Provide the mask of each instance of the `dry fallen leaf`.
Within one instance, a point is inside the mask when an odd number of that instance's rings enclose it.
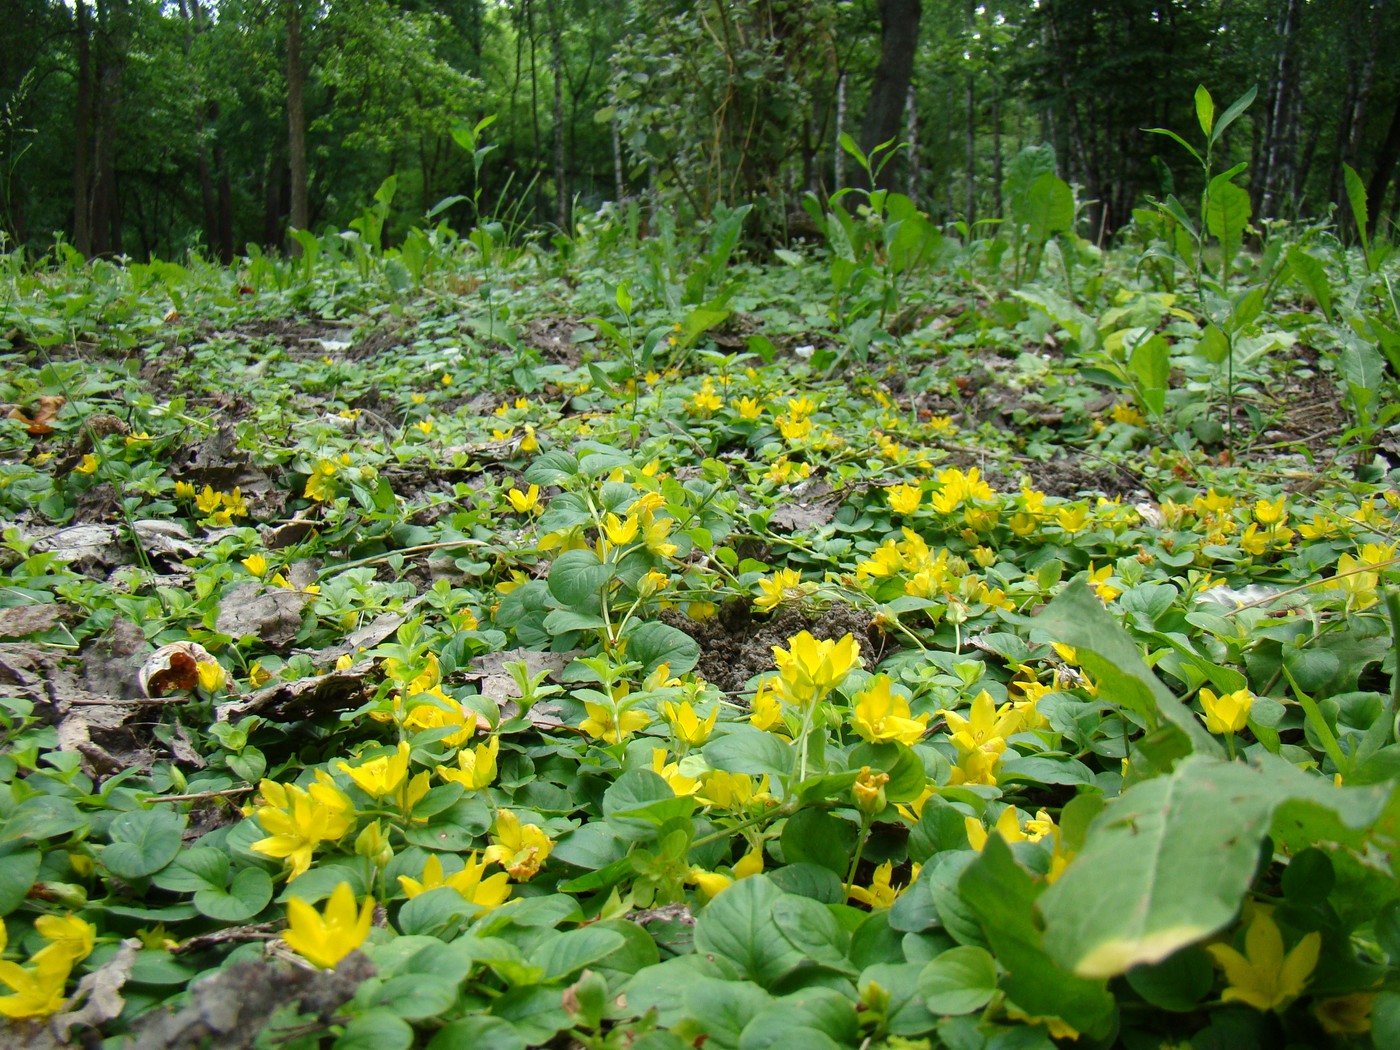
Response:
[[[56,395],[45,395],[38,398],[38,407],[31,418],[16,406],[8,414],[8,418],[17,420],[26,424],[27,432],[30,436],[41,436],[53,433],[53,428],[50,424],[57,416],[66,399]]]
[[[138,672],[138,682],[145,696],[160,697],[176,691],[193,691],[202,683],[208,688],[217,688],[226,681],[225,673],[214,657],[199,643],[183,641],[166,644],[149,656]]]

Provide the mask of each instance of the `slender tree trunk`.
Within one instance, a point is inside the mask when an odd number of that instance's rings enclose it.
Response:
[[[1301,11],[1301,0],[1282,0],[1282,16],[1279,26],[1279,42],[1266,139],[1263,190],[1256,212],[1263,218],[1274,217],[1279,197],[1293,182],[1296,165],[1296,138],[1293,118],[1297,76],[1295,43]]]
[[[909,146],[908,155],[908,168],[907,195],[917,204],[919,200],[921,174],[918,112],[916,93],[912,82],[908,88],[905,106],[906,124],[906,140]]]
[[[563,93],[565,70],[561,20],[558,8],[559,0],[548,0],[547,13],[551,43],[551,59],[553,82],[553,160],[555,191],[555,221],[562,231],[570,230],[569,215],[569,192],[566,180],[565,128],[563,114]]]
[[[974,73],[970,65],[964,79],[964,200],[965,220],[970,232],[976,221],[976,90]],[[976,9],[976,0],[967,0],[965,7],[966,28],[971,46],[971,35],[975,31]]]
[[[993,216],[998,217],[1004,216],[1003,191],[1003,164],[1001,96],[999,91],[993,96],[992,105],[993,151],[992,161],[993,165],[992,177],[993,189]]]
[[[845,151],[840,144],[840,137],[845,133],[846,113],[846,74],[843,72],[838,75],[836,97],[836,112],[834,161],[833,166],[833,194],[844,187],[844,163]]]
[[[95,181],[93,186],[91,220],[92,254],[97,255],[121,254],[123,239],[122,217],[118,203],[116,173],[116,154],[126,52],[129,39],[128,13],[125,0],[114,1],[97,9],[101,34],[101,45],[97,55],[95,84],[96,118],[92,159]]]
[[[1386,194],[1400,157],[1400,98],[1397,99],[1386,137],[1376,157],[1375,166],[1367,187],[1369,236],[1374,237],[1378,229]]]
[[[921,0],[879,0],[878,6],[881,29],[881,51],[860,136],[860,146],[867,155],[878,145],[897,137],[908,88],[911,81],[922,13]],[[883,174],[877,181],[882,188],[891,188],[894,174],[892,166],[886,166]]]
[[[92,255],[91,219],[92,215],[91,178],[89,167],[89,152],[93,113],[93,96],[91,42],[91,31],[86,0],[75,0],[74,19],[77,67],[76,74],[77,93],[75,111],[75,138],[73,172],[74,210],[74,247],[86,257]]]
[[[615,193],[615,200],[620,201],[624,198],[625,194],[623,159],[620,131],[616,118],[611,121],[611,134],[612,140]]]
[[[300,0],[286,0],[287,34],[287,87],[288,149],[290,172],[290,226],[295,229],[306,229],[310,226],[305,106],[304,108],[304,71],[302,51],[302,22]],[[292,254],[299,254],[297,243],[292,241]]]

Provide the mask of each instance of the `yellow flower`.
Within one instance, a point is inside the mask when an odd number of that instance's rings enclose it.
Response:
[[[1363,1035],[1371,1029],[1371,1018],[1375,997],[1375,992],[1361,992],[1315,1001],[1311,1010],[1325,1032],[1332,1035]]]
[[[482,863],[500,863],[514,880],[527,881],[537,873],[552,849],[553,842],[542,828],[534,824],[522,824],[514,812],[502,808],[497,814],[492,845],[484,852]]]
[[[267,572],[268,566],[267,558],[260,554],[254,554],[241,560],[241,564],[254,576],[261,577]]]
[[[458,731],[441,739],[441,743],[448,747],[460,747],[470,740],[476,729],[475,715],[469,718],[458,701],[446,695],[438,685],[428,689],[415,691],[416,695],[429,694],[438,702],[424,702],[416,704],[402,720],[403,727],[410,732],[415,733],[433,729],[457,727]]]
[[[1207,950],[1224,973],[1229,985],[1222,994],[1222,1002],[1240,1001],[1262,1012],[1282,1008],[1301,994],[1318,961],[1322,935],[1315,931],[1307,934],[1285,956],[1281,933],[1268,908],[1255,905],[1245,936],[1245,954],[1226,944],[1207,945]]]
[[[12,989],[15,994],[0,997],[0,1016],[16,1020],[46,1016],[60,1009],[65,1001],[64,988],[73,964],[72,957],[62,952],[47,948],[34,955],[31,967],[23,967],[11,961],[0,961],[0,982]]]
[[[872,743],[896,741],[911,746],[919,741],[927,729],[928,713],[912,718],[907,698],[891,691],[891,681],[888,675],[879,674],[872,681],[869,687],[856,697],[852,720],[853,728],[862,739]]]
[[[426,891],[446,886],[454,889],[467,900],[487,911],[500,905],[510,896],[511,890],[507,874],[502,871],[482,879],[487,862],[478,860],[478,854],[474,852],[466,859],[463,869],[445,878],[440,857],[433,853],[425,863],[421,882],[404,875],[398,877],[406,896],[411,899]]]
[[[689,701],[684,701],[679,704],[667,700],[662,706],[662,714],[678,739],[687,745],[698,746],[707,740],[716,723],[719,712],[718,706],[702,721]]]
[[[738,861],[733,864],[732,869],[734,877],[736,881],[762,873],[765,866],[764,853],[761,845],[752,848]]]
[[[748,397],[741,397],[735,403],[740,419],[747,421],[756,421],[762,416],[763,406],[759,400]]]
[[[196,670],[199,683],[206,693],[214,693],[226,686],[228,679],[225,669],[215,660],[211,659],[197,661]]]
[[[84,960],[92,951],[95,943],[96,927],[74,914],[64,916],[44,915],[37,918],[34,924],[35,930],[49,943],[49,947],[43,950],[65,955],[74,963]],[[3,949],[3,938],[0,938],[0,949]]]
[[[703,776],[701,793],[697,796],[701,802],[711,806],[740,813],[752,806],[765,805],[773,800],[768,793],[768,778],[766,774],[756,782],[749,774],[737,774],[724,771],[710,771]]]
[[[363,762],[360,766],[352,766],[343,760],[336,767],[349,775],[356,785],[372,797],[377,799],[394,793],[404,781],[408,771],[410,747],[406,742],[400,742],[393,756],[383,756]]]
[[[786,441],[800,441],[808,437],[814,428],[810,419],[805,417],[795,417],[785,414],[775,418],[781,435]]]
[[[764,681],[759,686],[752,700],[749,720],[752,725],[766,731],[775,727],[784,728],[781,713],[781,703],[768,682]]]
[[[789,650],[773,645],[772,650],[780,676],[779,689],[783,698],[794,705],[803,706],[819,702],[842,682],[852,669],[860,665],[859,648],[852,635],[848,634],[838,641],[826,640],[819,641],[805,630],[789,639]]]
[[[889,488],[886,492],[886,497],[890,507],[895,513],[906,515],[914,513],[921,502],[923,493],[921,487],[916,485],[901,484]]]
[[[1063,507],[1057,510],[1055,515],[1057,524],[1067,533],[1074,534],[1080,531],[1086,526],[1088,519],[1087,508],[1081,505],[1077,505],[1073,507]]]
[[[710,872],[698,867],[691,867],[686,880],[697,886],[702,896],[707,900],[715,897],[723,890],[732,884],[733,880],[730,876],[717,872]]]
[[[640,597],[649,597],[668,587],[671,581],[669,575],[653,569],[648,571],[638,582],[637,590]]]
[[[1088,572],[1088,583],[1100,599],[1105,602],[1111,601],[1122,593],[1121,589],[1113,586],[1107,582],[1113,574],[1114,568],[1111,564],[1096,570],[1091,560]]]
[[[540,490],[538,484],[531,484],[526,492],[522,492],[517,488],[511,488],[506,494],[507,499],[513,509],[518,513],[531,513],[536,511],[540,508],[539,499]]]
[[[374,911],[374,899],[368,895],[357,910],[354,895],[348,882],[340,882],[331,894],[322,914],[301,898],[293,897],[288,903],[288,931],[283,935],[287,945],[316,966],[327,969],[334,968],[343,958],[362,944],[368,935]]]
[[[435,767],[440,777],[446,781],[459,783],[469,790],[479,790],[489,785],[495,778],[497,771],[497,763],[499,739],[493,735],[488,741],[470,750],[464,748],[457,753],[458,769],[453,769],[440,765]]]
[[[1136,407],[1126,402],[1116,402],[1111,411],[1111,415],[1114,421],[1118,423],[1136,426],[1146,426],[1147,420]]]
[[[699,391],[684,405],[690,414],[703,418],[707,418],[724,405],[723,399],[713,391],[713,387],[709,380],[706,380]]]
[[[758,584],[760,595],[753,603],[755,609],[765,612],[770,611],[785,599],[789,591],[800,590],[802,586],[801,572],[785,568],[779,570],[770,577],[759,579]]]
[[[195,498],[196,508],[203,514],[210,515],[214,513],[224,501],[221,494],[214,491],[207,483]]]
[[[1000,814],[993,828],[1008,844],[1027,840],[1028,836],[1022,830],[1017,812],[1014,807],[1008,806]],[[971,817],[964,817],[965,829],[971,848],[979,852],[983,850],[990,834],[979,819]]]
[[[630,514],[623,520],[614,513],[609,512],[606,516],[604,523],[604,533],[609,544],[616,546],[622,546],[633,541],[637,537],[640,526],[639,518],[634,514]]]
[[[96,471],[99,464],[98,458],[92,452],[84,455],[78,465],[73,468],[76,472],[84,474],[92,474]]]
[[[875,868],[869,888],[853,885],[847,888],[848,899],[857,901],[872,909],[888,909],[908,886],[893,887],[891,883],[894,863],[887,861]],[[909,885],[918,877],[919,866],[914,864]]]
[[[1277,500],[1272,502],[1262,499],[1257,500],[1254,509],[1254,515],[1257,522],[1267,527],[1284,524],[1287,520],[1287,514],[1284,508],[1284,497],[1280,496]]]
[[[176,481],[174,487],[174,494],[176,498],[183,499],[194,499],[196,494],[192,484],[185,481]]]
[[[645,712],[634,709],[616,713],[613,705],[591,701],[584,701],[587,717],[578,727],[591,738],[603,740],[611,744],[618,744],[649,724],[651,719]]]
[[[1224,694],[1218,697],[1212,690],[1203,687],[1200,691],[1200,699],[1206,715],[1206,726],[1208,731],[1214,734],[1234,734],[1245,727],[1253,698],[1248,688]]]
[[[863,766],[852,786],[852,796],[859,811],[870,816],[878,815],[886,808],[887,800],[885,788],[890,778],[887,772],[872,772],[869,766]]]
[[[430,434],[433,428],[433,422],[430,417],[414,423],[414,427],[425,435]]]
[[[352,801],[335,786],[324,770],[317,770],[317,781],[306,790],[291,784],[284,785],[265,779],[260,784],[260,794],[266,804],[255,808],[252,814],[269,836],[253,843],[250,848],[269,857],[286,859],[290,862],[289,882],[307,871],[316,847],[321,841],[337,841],[350,830],[354,812]]]
[[[653,748],[651,769],[665,781],[677,797],[695,794],[699,789],[699,780],[681,773],[679,763],[666,763],[667,751],[662,748]]]

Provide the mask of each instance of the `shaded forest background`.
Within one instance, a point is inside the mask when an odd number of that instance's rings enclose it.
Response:
[[[910,143],[883,175],[941,223],[1000,217],[1006,172],[1026,148],[1052,147],[1060,176],[1079,186],[1084,234],[1101,241],[1128,222],[1145,195],[1188,194],[1199,176],[1177,145],[1142,128],[1194,128],[1193,91],[1204,82],[1222,105],[1256,85],[1259,96],[1217,152],[1217,170],[1244,160],[1256,221],[1323,216],[1342,195],[1342,164],[1351,164],[1367,184],[1374,224],[1393,221],[1400,147],[1400,49],[1400,5],[1391,0],[1039,0],[466,0],[5,0],[0,28],[0,222],[9,244],[43,248],[59,236],[87,254],[177,258],[194,248],[227,261],[249,244],[282,247],[289,228],[345,227],[391,174],[397,185],[386,241],[428,215],[457,227],[490,217],[524,228],[570,228],[576,212],[635,197],[687,219],[756,201],[754,229],[777,240],[789,234],[803,193],[829,194],[862,174],[836,144],[843,130],[868,148],[894,135]]]

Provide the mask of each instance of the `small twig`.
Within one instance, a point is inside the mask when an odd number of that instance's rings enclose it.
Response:
[[[150,802],[167,802],[196,801],[211,798],[219,798],[232,795],[248,793],[257,790],[255,786],[246,786],[213,791],[183,794],[156,796],[149,796],[143,801]]]

